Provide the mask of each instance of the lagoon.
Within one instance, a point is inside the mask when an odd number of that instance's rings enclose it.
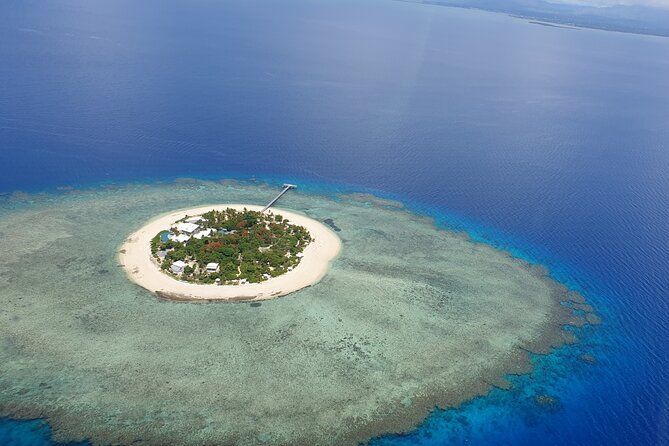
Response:
[[[217,196],[228,202],[259,203],[274,190],[264,185],[193,180],[168,184],[72,191],[65,195],[18,200],[18,209],[0,216],[5,265],[14,274],[3,282],[1,327],[5,344],[0,357],[4,370],[1,383],[0,412],[22,418],[45,417],[52,424],[56,441],[90,440],[95,444],[167,444],[177,438],[187,444],[236,444],[355,445],[381,434],[404,432],[421,422],[435,406],[454,407],[473,397],[487,394],[493,387],[508,388],[507,374],[524,374],[533,369],[528,355],[575,342],[574,328],[599,322],[592,308],[584,305],[583,297],[547,277],[545,270],[460,234],[435,228],[430,220],[400,209],[345,194],[336,199],[296,192],[283,198],[282,205],[307,216],[281,211],[286,218],[307,228],[314,239],[293,271],[267,282],[234,286],[196,285],[169,278],[151,263],[149,242],[158,227],[184,217],[183,211],[165,215],[129,236],[129,229],[168,206],[201,205],[188,215],[203,213]],[[339,252],[326,274],[306,288],[291,282],[311,279],[310,269],[323,267]],[[152,272],[163,280],[157,296],[144,289]],[[317,222],[330,218],[341,228],[342,249],[338,237]],[[50,228],[52,233],[35,243],[24,243]],[[145,261],[131,264],[134,249]],[[279,295],[267,292],[279,287]]]

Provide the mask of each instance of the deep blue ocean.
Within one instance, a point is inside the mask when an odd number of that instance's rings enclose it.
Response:
[[[391,1],[334,2],[306,1],[266,2],[252,1],[6,1],[0,3],[0,194],[17,190],[57,192],[59,187],[168,180],[178,177],[245,178],[298,183],[303,190],[326,193],[348,190],[366,191],[401,200],[415,211],[434,216],[438,222],[547,266],[554,277],[582,292],[603,318],[602,325],[577,330],[580,343],[534,359],[537,367],[531,375],[515,377],[512,391],[496,390],[455,410],[437,410],[410,435],[373,440],[378,445],[506,444],[669,445],[669,38],[590,30],[546,27],[498,14]],[[16,421],[0,420],[0,444],[27,445],[50,444],[48,424],[40,421]],[[554,396],[555,405],[537,405],[536,395]],[[578,358],[583,352],[596,357],[594,366]]]

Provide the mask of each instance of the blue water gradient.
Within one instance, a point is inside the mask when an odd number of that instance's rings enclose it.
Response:
[[[54,443],[51,438],[51,431],[49,426],[44,420],[14,420],[6,418],[0,418],[0,444],[5,446],[83,446],[87,443],[74,442],[64,443]]]
[[[258,1],[144,2],[65,1],[4,2],[0,10],[0,194],[19,190],[56,192],[60,186],[86,187],[109,183],[168,181],[181,176],[255,178],[279,184],[289,181],[314,194],[365,191],[402,201],[413,211],[434,217],[438,224],[468,232],[472,237],[548,267],[553,277],[582,292],[602,316],[603,325],[577,330],[580,343],[534,359],[537,367],[531,375],[515,377],[512,391],[496,390],[457,409],[436,412],[412,434],[374,440],[380,444],[614,444],[663,445],[669,443],[669,303],[669,39],[598,31],[543,27],[501,15],[400,2],[315,2],[296,0],[272,4]],[[48,441],[48,431],[4,420],[0,425],[0,443],[39,444],[35,434]],[[596,357],[595,365],[578,359],[584,353]]]

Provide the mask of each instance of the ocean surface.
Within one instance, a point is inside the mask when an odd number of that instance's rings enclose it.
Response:
[[[549,268],[553,277],[582,292],[603,318],[603,324],[577,331],[581,342],[535,358],[533,373],[511,378],[515,385],[510,391],[496,390],[457,409],[437,410],[410,434],[374,439],[378,445],[504,444],[618,444],[661,445],[669,443],[669,123],[669,39],[593,30],[548,27],[497,14],[390,1],[338,2],[177,1],[110,2],[83,1],[5,2],[0,5],[0,193],[10,196],[15,191],[59,193],[63,187],[93,187],[111,183],[167,181],[179,177],[220,178],[254,178],[278,184],[288,181],[314,192],[364,191],[403,201],[411,210],[433,216],[438,222]],[[48,425],[42,422],[1,420],[0,444],[50,444]],[[536,395],[552,395],[552,404],[538,404]],[[594,365],[580,359],[583,352],[595,357]]]

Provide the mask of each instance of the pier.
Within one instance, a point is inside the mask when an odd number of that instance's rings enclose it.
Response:
[[[262,209],[261,212],[265,212],[267,210],[289,190],[295,188],[297,188],[297,186],[292,184],[283,184],[283,188],[281,192]]]

